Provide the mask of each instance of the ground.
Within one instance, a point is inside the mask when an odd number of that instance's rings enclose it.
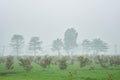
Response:
[[[14,69],[10,70],[7,70],[5,66],[5,63],[0,64],[0,80],[119,80],[120,78],[119,73],[120,75],[120,68],[119,68],[120,66],[115,66],[105,69],[103,68],[99,65],[95,65],[95,69],[93,70],[89,70],[89,66],[83,67],[85,68],[80,68],[79,63],[77,62],[72,65],[69,65],[66,70],[60,70],[58,66],[56,65],[50,65],[50,67],[46,68],[45,69],[41,67],[37,64],[36,63],[32,63],[33,67],[33,68],[30,72],[26,72],[22,67],[17,64],[19,63],[15,63],[14,65]]]

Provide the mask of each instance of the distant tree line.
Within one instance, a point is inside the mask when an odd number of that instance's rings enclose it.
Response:
[[[97,39],[93,39],[92,41],[88,40],[87,39],[82,42],[82,44],[83,52],[87,53],[91,51],[92,51],[96,54],[98,54],[100,52],[107,52],[108,48],[108,44],[103,41],[99,38],[95,38]]]
[[[51,48],[52,51],[57,51],[60,56],[61,54],[61,49],[63,49],[67,52],[65,53],[72,54],[73,52],[72,50],[78,47],[79,45],[77,43],[78,33],[74,28],[70,28],[66,30],[64,34],[64,38],[63,40],[59,38],[57,38],[57,39],[53,41]],[[100,52],[106,52],[108,49],[108,44],[100,39],[101,38],[98,38],[94,39],[91,41],[87,39],[83,40],[82,45],[81,43],[83,52],[88,53],[91,51],[92,51],[96,54]],[[24,37],[21,35],[16,34],[12,36],[11,40],[11,44],[10,44],[14,51],[16,52],[17,56],[21,53],[20,52],[24,45]],[[29,48],[28,49],[32,51],[33,51],[34,55],[35,56],[37,52],[38,51],[42,50],[42,46],[41,48],[42,42],[39,37],[35,36],[31,38],[28,44],[29,46]]]

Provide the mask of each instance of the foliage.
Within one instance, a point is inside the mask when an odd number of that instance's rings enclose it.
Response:
[[[25,69],[28,73],[29,70],[30,72],[32,68],[31,61],[28,57],[23,57],[19,59],[20,63],[18,64],[24,68],[24,71]]]
[[[71,29],[67,29],[64,35],[64,49],[69,53],[70,50],[76,47],[77,47],[77,43],[76,43],[78,35],[78,34],[74,28],[69,28]]]
[[[46,68],[49,67],[52,61],[52,58],[48,56],[44,56],[44,58],[40,59],[39,58],[40,62],[39,60],[38,63],[42,68]]]
[[[26,73],[25,71],[21,71],[23,70],[18,64],[17,66],[18,61],[16,60],[15,59],[14,65],[14,69],[9,71],[4,68],[4,65],[6,64],[0,64],[0,80],[25,80],[23,79],[28,80],[39,80],[37,79],[44,80],[119,80],[120,78],[119,73],[120,75],[120,69],[119,65],[113,66],[108,66],[111,68],[105,68],[105,69],[100,67],[99,64],[92,64],[91,68],[90,66],[83,67],[85,68],[80,68],[79,66],[79,62],[77,61],[76,60],[78,56],[79,55],[73,56],[73,59],[75,59],[75,64],[73,65],[69,65],[67,64],[70,59],[68,57],[56,56],[52,57],[50,56],[46,56],[52,58],[52,60],[56,60],[60,59],[60,60],[64,59],[66,60],[67,68],[63,70],[63,69],[58,70],[58,68],[61,68],[57,66],[59,65],[54,65],[50,64],[51,67],[47,68],[43,71],[43,69],[41,68],[39,68],[39,66],[33,62],[31,65],[34,66],[31,71],[31,72]],[[46,57],[44,56],[38,56],[40,61],[44,59]],[[111,57],[114,58],[116,57],[114,56],[104,56],[104,58],[106,58],[110,59]],[[24,56],[20,57],[19,55],[19,59],[24,58],[25,58]],[[87,58],[91,60],[91,57],[87,56]],[[86,56],[82,56],[85,58],[86,58]],[[95,66],[95,71],[94,69]],[[60,62],[59,63],[60,65]]]
[[[79,56],[78,59],[78,60],[80,63],[80,67],[84,67],[89,63],[89,59],[88,58],[83,56]]]
[[[36,54],[37,50],[41,50],[41,47],[42,41],[40,41],[39,37],[32,37],[29,43],[29,50],[35,51],[34,52],[34,56]]]
[[[109,66],[109,58],[108,57],[101,55],[103,56],[97,56],[98,62],[101,66],[102,67],[104,68],[108,68]]]
[[[63,43],[61,39],[56,39],[58,40],[54,40],[52,45],[52,49],[53,51],[57,51],[60,56],[60,51],[63,46]]]
[[[83,41],[81,45],[82,45],[83,52],[87,52],[86,53],[90,52],[91,48],[91,41],[90,41],[86,39],[86,40]]]
[[[13,35],[12,39],[11,40],[11,44],[10,44],[16,52],[17,54],[18,57],[18,53],[19,54],[22,47],[23,47],[24,41],[23,42],[24,39],[22,35],[15,35],[17,34]]]
[[[67,61],[66,57],[61,57],[63,58],[59,59],[59,67],[62,71],[63,70],[67,68]]]
[[[38,64],[41,59],[41,56],[37,56],[33,61]]]
[[[95,50],[95,53],[104,52],[106,52],[108,49],[107,43],[106,43],[100,39],[94,39],[91,43],[91,47],[94,52]]]
[[[95,67],[91,66],[90,65],[89,70],[95,70]]]
[[[110,63],[111,67],[113,65],[120,65],[120,56],[113,56],[111,57],[110,58]]]
[[[13,69],[14,68],[13,65],[14,62],[12,61],[14,60],[13,56],[9,56],[5,59],[7,59],[6,62],[6,68],[9,69]]]

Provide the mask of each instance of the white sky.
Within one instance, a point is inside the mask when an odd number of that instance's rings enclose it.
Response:
[[[40,36],[40,38],[43,42],[43,45],[50,45],[54,39],[58,38],[62,38],[63,40],[64,33],[66,29],[72,27],[76,29],[79,34],[78,38],[78,42],[82,42],[83,39],[87,39],[100,38],[105,41],[111,44],[120,44],[120,0],[0,0],[0,45],[5,45],[9,43],[11,38],[13,34],[20,34],[24,36],[26,43],[28,43],[30,38],[34,36]]]

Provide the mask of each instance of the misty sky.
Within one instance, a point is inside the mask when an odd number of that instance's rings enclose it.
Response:
[[[87,39],[100,38],[105,41],[114,45],[115,44],[120,44],[120,0],[0,0],[0,45],[8,45],[13,34],[20,34],[24,36],[26,43],[28,43],[30,38],[34,36],[39,36],[42,41],[43,41],[43,45],[50,45],[54,39],[58,38],[63,38],[65,30],[72,27],[76,29],[79,34],[78,39],[78,43],[82,42],[83,39]]]

